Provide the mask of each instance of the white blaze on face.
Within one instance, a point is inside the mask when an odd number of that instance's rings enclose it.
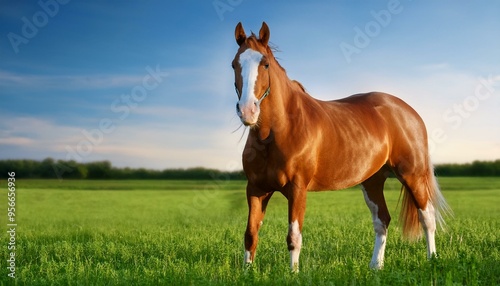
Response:
[[[242,86],[241,97],[238,103],[240,111],[238,115],[244,120],[250,123],[255,123],[258,118],[258,106],[255,104],[258,100],[255,95],[255,84],[257,80],[258,74],[258,68],[260,63],[263,56],[262,54],[252,49],[248,49],[240,55],[239,60],[242,70],[241,69],[242,81]]]

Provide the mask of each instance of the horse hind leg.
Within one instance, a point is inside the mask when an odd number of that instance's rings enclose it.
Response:
[[[442,217],[440,213],[441,210],[448,210],[448,207],[440,191],[434,176],[432,166],[427,167],[421,172],[416,172],[401,176],[405,191],[403,197],[403,205],[401,209],[401,214],[403,229],[403,235],[411,239],[415,239],[421,237],[421,229],[423,229],[427,245],[427,257],[430,258],[436,254],[435,237],[436,228],[437,224],[443,223]]]
[[[435,238],[436,224],[435,214],[435,210],[431,202],[426,205],[426,210],[418,209],[419,220],[422,224],[427,244],[427,256],[429,259],[436,254]]]
[[[424,176],[419,176],[413,174],[409,175],[403,176],[403,187],[404,189],[403,200],[400,217],[402,220],[403,236],[412,240],[420,239],[422,228],[426,237],[427,247],[427,255],[429,259],[436,252],[435,241],[436,222],[435,215],[435,210],[427,191],[427,186]]]
[[[366,204],[370,210],[372,215],[373,225],[375,233],[375,243],[372,258],[370,264],[370,268],[375,269],[381,269],[383,268],[387,234],[387,230],[391,219],[386,203],[383,191],[386,176],[383,170],[380,171],[362,183],[362,188]]]

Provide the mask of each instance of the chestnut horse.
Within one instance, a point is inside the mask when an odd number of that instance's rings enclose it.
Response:
[[[427,240],[427,256],[431,257],[436,252],[435,239],[436,222],[442,223],[440,211],[448,209],[446,203],[438,188],[429,158],[426,128],[420,116],[408,105],[399,98],[383,93],[376,92],[354,95],[340,100],[322,101],[315,99],[308,94],[300,83],[289,79],[285,71],[276,60],[269,45],[270,30],[264,21],[258,37],[252,33],[248,38],[240,22],[235,28],[235,37],[239,48],[232,63],[235,74],[235,86],[238,97],[236,111],[243,125],[251,127],[243,154],[243,167],[248,180],[246,191],[249,209],[248,222],[244,238],[245,244],[244,263],[252,263],[255,257],[258,235],[269,200],[275,191],[281,192],[288,200],[288,230],[287,241],[292,271],[298,271],[299,258],[302,242],[302,229],[306,206],[306,191],[341,189],[361,184],[367,206],[371,211],[375,233],[375,244],[370,266],[375,269],[382,269],[383,265],[387,231],[391,218],[388,211],[383,192],[385,179],[392,172],[401,181],[404,191],[400,218],[404,235],[409,238],[419,238],[421,223]]]

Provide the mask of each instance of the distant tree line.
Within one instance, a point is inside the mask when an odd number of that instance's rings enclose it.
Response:
[[[473,161],[472,163],[460,164],[439,164],[435,166],[435,173],[439,176],[471,176],[475,177],[490,176],[500,176],[500,159],[493,161]]]
[[[47,158],[42,161],[30,160],[0,160],[0,178],[6,178],[8,172],[16,172],[16,178],[45,179],[154,179],[203,180],[222,179],[237,180],[246,178],[243,171],[226,172],[214,169],[209,169],[200,167],[184,169],[174,169],[156,170],[141,168],[121,168],[113,167],[109,161],[100,161],[84,163],[73,161],[55,160],[51,158]]]
[[[240,180],[247,179],[242,171],[236,171],[230,172],[204,168],[200,167],[184,169],[176,169],[154,170],[142,168],[121,168],[113,167],[109,161],[100,161],[85,163],[81,163],[74,161],[55,160],[51,158],[47,158],[42,161],[30,160],[0,160],[0,178],[6,178],[8,172],[16,172],[16,178],[27,178],[36,179],[40,178],[49,179],[169,179],[202,180],[221,179]],[[500,176],[500,159],[495,161],[475,161],[471,163],[461,164],[439,164],[435,166],[435,173],[439,176]]]

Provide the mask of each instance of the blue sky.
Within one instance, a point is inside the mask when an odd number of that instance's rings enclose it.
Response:
[[[240,122],[235,113],[234,77],[230,64],[237,48],[234,38],[234,26],[241,20],[247,32],[258,32],[263,20],[271,29],[271,42],[281,50],[276,55],[291,78],[302,82],[311,95],[321,99],[335,99],[362,92],[377,90],[391,93],[405,100],[421,114],[428,128],[433,161],[437,163],[500,159],[500,16],[500,1],[438,1],[281,1],[218,0],[214,1],[121,1],[117,2],[61,0],[0,1],[0,159],[15,158],[43,159],[47,157],[83,161],[108,160],[117,166],[143,167],[157,169],[200,166],[231,170],[241,168],[241,153],[245,140]]]

